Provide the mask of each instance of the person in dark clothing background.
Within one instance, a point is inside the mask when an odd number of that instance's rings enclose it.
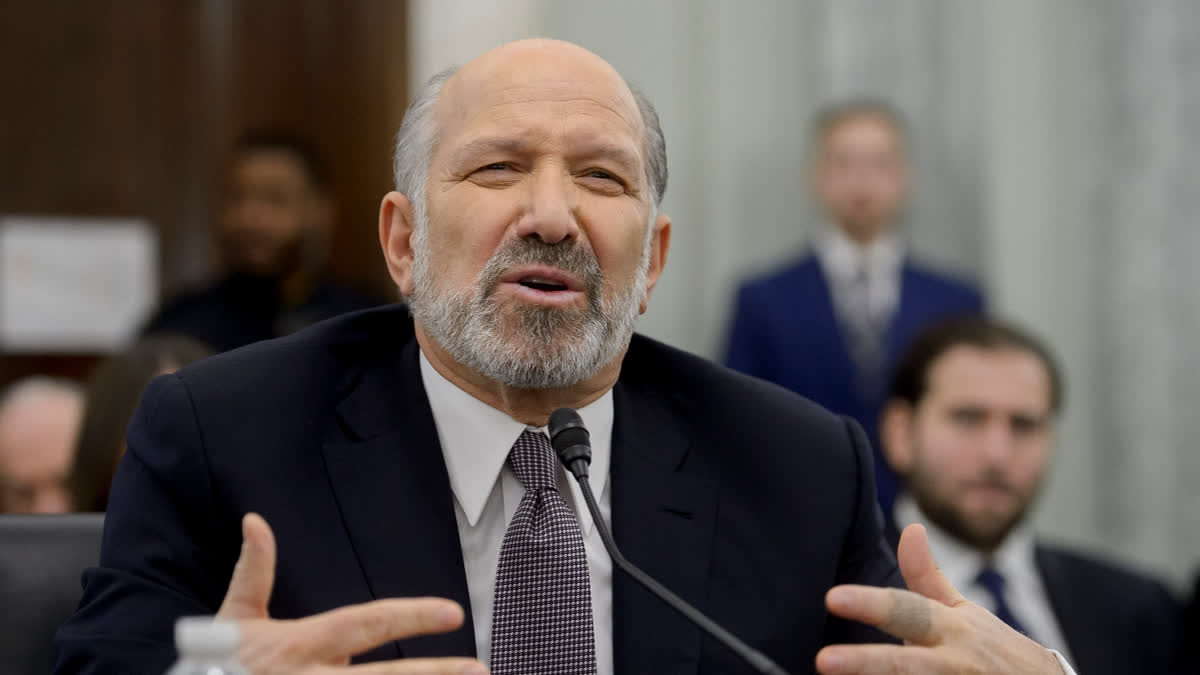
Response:
[[[1200,640],[1196,640],[1200,637],[1200,572],[1198,572],[1192,588],[1191,597],[1183,609],[1183,617],[1181,633],[1181,639],[1179,639],[1181,672],[1190,673],[1200,673]]]
[[[325,277],[325,261],[333,214],[325,166],[313,147],[305,139],[280,130],[249,131],[235,145],[228,164],[223,206],[216,230],[225,268],[225,276],[213,285],[169,300],[145,326],[143,334],[180,334],[190,336],[220,351],[288,334],[313,323],[339,314],[381,304],[383,300],[331,281]]]
[[[123,351],[108,358],[97,366],[88,379],[84,412],[68,482],[73,510],[79,512],[102,512],[106,510],[111,482],[119,460],[125,451],[125,430],[146,386],[156,376],[173,372],[185,365],[211,355],[211,350],[205,345],[189,337],[178,335],[156,335],[140,339]]]
[[[837,413],[851,416],[863,426],[874,449],[877,497],[884,512],[889,511],[897,490],[897,478],[878,452],[878,419],[883,406],[887,377],[900,353],[918,330],[942,318],[983,313],[984,301],[976,286],[945,275],[921,262],[907,249],[901,231],[911,188],[910,141],[902,115],[884,100],[860,99],[831,105],[818,113],[812,127],[811,187],[823,221],[813,237],[811,249],[780,268],[742,284],[737,294],[724,362],[729,367],[775,383],[807,397]]]

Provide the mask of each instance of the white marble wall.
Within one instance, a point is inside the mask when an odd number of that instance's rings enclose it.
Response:
[[[1099,351],[1096,365],[1105,386],[1098,391],[1105,414],[1100,430],[1107,442],[1100,444],[1098,519],[1108,537],[1130,550],[1156,555],[1176,577],[1200,564],[1200,435],[1194,422],[1200,406],[1200,174],[1200,4],[1184,0],[1131,4],[1110,0],[1098,4],[1106,19],[1091,44],[1103,84],[1098,95],[1093,209],[1099,253],[1093,262],[1097,296],[1103,304],[1096,327]]]

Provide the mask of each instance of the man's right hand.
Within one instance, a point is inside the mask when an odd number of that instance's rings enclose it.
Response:
[[[463,608],[449,600],[434,598],[388,599],[341,608],[299,620],[274,620],[269,617],[267,607],[273,585],[276,556],[275,538],[265,520],[256,514],[247,514],[242,522],[243,544],[231,581],[217,618],[238,620],[241,636],[237,654],[240,662],[252,675],[325,675],[345,672],[366,675],[485,675],[489,672],[479,661],[463,658],[414,659],[348,667],[351,656],[393,640],[457,629],[464,620]]]

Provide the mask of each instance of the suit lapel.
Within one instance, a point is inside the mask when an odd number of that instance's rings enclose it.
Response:
[[[1079,672],[1104,672],[1111,669],[1109,658],[1105,651],[1103,634],[1094,634],[1091,628],[1097,616],[1096,608],[1089,603],[1081,603],[1079,599],[1090,597],[1096,589],[1076,588],[1075,578],[1066,567],[1062,558],[1038,544],[1035,548],[1035,563],[1047,593],[1050,604],[1071,654],[1073,665]],[[1104,620],[1102,611],[1099,616]]]
[[[449,480],[428,401],[420,377],[416,340],[408,342],[399,358],[365,367],[337,408],[346,436],[325,442],[323,452],[329,476],[347,531],[374,598],[437,596],[456,600],[467,611],[463,628],[451,633],[402,640],[397,644],[405,657],[436,655],[475,655],[475,643],[467,584]]]
[[[612,524],[616,541],[627,558],[689,602],[704,611],[718,498],[716,481],[687,472],[688,440],[677,420],[664,406],[664,398],[644,392],[621,381],[614,390],[614,426],[612,454]],[[613,569],[613,643],[615,672],[679,674],[697,672],[701,648],[701,632],[619,570]]]

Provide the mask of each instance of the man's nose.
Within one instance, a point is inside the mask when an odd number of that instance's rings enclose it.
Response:
[[[995,423],[989,425],[983,439],[983,446],[986,457],[991,464],[999,466],[1005,466],[1011,461],[1015,445],[1015,439],[1012,431],[1007,424]]]
[[[530,237],[539,239],[544,243],[553,245],[568,239],[577,239],[579,235],[579,227],[576,217],[576,198],[574,186],[570,176],[560,170],[548,168],[534,173],[529,184],[528,203],[524,214],[517,225],[517,235],[523,238]]]

